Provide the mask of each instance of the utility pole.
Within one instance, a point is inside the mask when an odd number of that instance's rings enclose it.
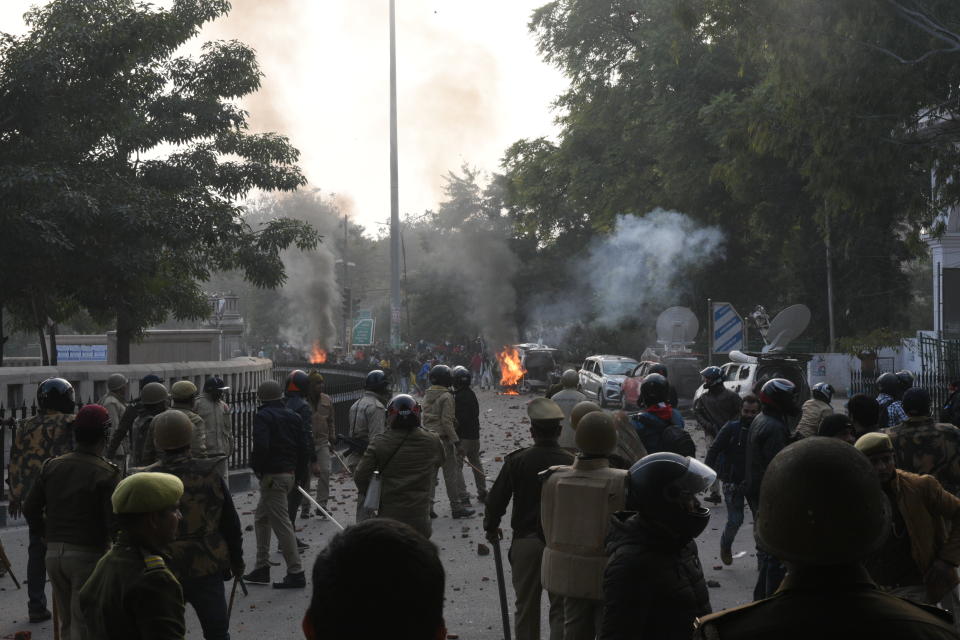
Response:
[[[395,17],[395,0],[390,0],[389,10],[390,50],[390,162],[391,184],[391,223],[390,228],[391,274],[390,344],[397,348],[401,343],[400,256],[400,234],[398,188],[397,111],[396,82],[396,40]]]
[[[344,357],[350,353],[350,297],[351,291],[348,281],[348,219],[345,213],[343,218],[344,230],[343,261],[343,283],[342,287],[343,295],[343,335]]]

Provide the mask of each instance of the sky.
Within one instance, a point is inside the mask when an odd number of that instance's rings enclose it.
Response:
[[[232,0],[233,9],[228,16],[206,26],[191,50],[207,39],[238,39],[255,48],[264,75],[262,90],[245,101],[253,131],[275,131],[288,135],[301,153],[301,166],[311,187],[336,196],[342,210],[373,233],[390,218],[389,144],[389,65],[388,0]],[[527,26],[531,12],[547,0],[492,0],[482,3],[459,0],[397,0],[399,195],[401,215],[436,208],[442,198],[443,175],[465,163],[487,172],[496,171],[505,148],[515,140],[556,134],[552,103],[568,85],[560,72],[542,60]],[[37,0],[0,0],[0,31],[19,34],[26,30],[21,15]],[[160,0],[154,4],[169,5],[170,0]]]

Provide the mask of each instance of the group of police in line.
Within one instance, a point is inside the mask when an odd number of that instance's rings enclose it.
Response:
[[[789,418],[797,412],[794,384],[781,378],[765,382],[758,395],[760,413],[746,428],[744,492],[755,516],[763,599],[739,609],[712,615],[695,539],[706,527],[710,516],[696,496],[713,489],[718,474],[694,458],[690,440],[669,402],[669,386],[662,374],[650,374],[640,387],[646,410],[624,421],[585,401],[566,411],[550,398],[536,398],[526,406],[534,445],[509,454],[489,494],[476,485],[487,506],[483,525],[491,542],[500,543],[500,521],[513,501],[510,559],[517,598],[516,635],[521,640],[540,637],[540,600],[544,589],[550,601],[550,638],[621,638],[872,637],[927,638],[957,637],[948,613],[891,594],[900,593],[933,604],[955,593],[960,552],[960,502],[953,493],[960,468],[960,430],[931,420],[929,395],[922,389],[901,390],[894,400],[906,419],[880,432],[867,427],[854,446],[838,438],[809,436],[793,444]],[[111,416],[105,406],[88,405],[73,416],[73,393],[67,382],[56,378],[39,385],[40,414],[17,427],[10,470],[11,509],[26,514],[33,546],[44,560],[59,604],[63,637],[183,638],[184,600],[193,604],[207,638],[229,637],[224,579],[244,573],[239,520],[221,471],[224,455],[207,447],[205,456],[193,456],[197,425],[185,410],[137,408],[152,419],[131,429],[128,478],[104,458]],[[421,403],[403,394],[383,404],[388,385],[381,371],[367,375],[365,396],[351,408],[350,438],[358,445],[347,462],[358,487],[358,520],[390,518],[429,538],[438,470],[443,469],[453,517],[472,516],[460,466],[470,452],[458,430],[458,397],[471,381],[442,366],[431,372],[432,393]],[[292,525],[308,470],[322,476],[320,449],[329,452],[328,443],[313,439],[323,379],[297,371],[287,378],[286,389],[272,380],[261,384],[250,460],[262,488],[256,514],[257,565],[246,581],[269,583],[269,535],[276,532],[288,571],[275,588],[306,586]],[[39,579],[28,569],[31,619],[45,619],[42,566]],[[559,445],[566,421],[574,434],[574,447]],[[296,411],[302,398],[312,413]],[[705,386],[716,383],[705,371]]]

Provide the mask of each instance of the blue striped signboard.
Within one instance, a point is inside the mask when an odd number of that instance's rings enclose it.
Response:
[[[722,302],[713,302],[713,353],[728,353],[733,350],[743,350],[743,321],[730,303]]]

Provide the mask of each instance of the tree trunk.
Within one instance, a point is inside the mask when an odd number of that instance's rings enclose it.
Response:
[[[128,318],[124,312],[119,312],[117,318],[116,343],[116,364],[130,364],[130,345],[132,334],[132,329]]]
[[[8,338],[4,333],[3,316],[3,306],[4,305],[0,304],[0,367],[4,366],[4,348]]]
[[[49,366],[49,358],[44,327],[41,323],[37,327],[37,333],[39,340],[41,352],[42,366]]]
[[[58,362],[57,345],[56,337],[57,329],[57,324],[52,322],[48,323],[50,351],[50,364],[53,366],[57,366]]]

